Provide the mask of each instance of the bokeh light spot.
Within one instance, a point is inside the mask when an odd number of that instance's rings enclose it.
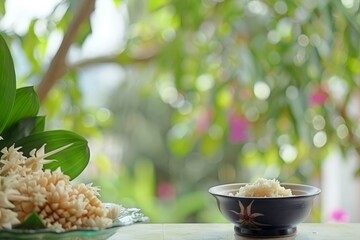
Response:
[[[109,120],[112,114],[110,110],[106,108],[100,108],[96,113],[96,119],[101,122],[105,122]]]
[[[344,124],[339,125],[336,129],[336,132],[339,138],[344,139],[347,137],[348,137],[349,133],[349,131],[346,125]]]
[[[300,46],[304,47],[308,46],[309,42],[309,39],[306,35],[302,34],[298,37],[298,42]]]
[[[324,146],[326,144],[327,140],[327,136],[325,132],[324,131],[320,131],[316,133],[313,138],[313,145],[314,143],[315,147],[320,148]]]
[[[266,15],[268,11],[266,4],[265,4],[262,2],[257,0],[253,0],[248,3],[248,7],[249,11],[253,13],[253,14],[260,15]]]
[[[283,162],[289,163],[293,162],[296,158],[298,154],[298,153],[297,149],[293,146],[289,144],[285,144],[280,147],[280,157],[285,161]]]
[[[344,7],[349,9],[353,7],[354,5],[354,1],[352,0],[341,0],[342,3]]]
[[[196,80],[196,86],[199,91],[206,91],[212,88],[214,84],[214,78],[209,74],[202,74],[204,75],[200,75]]]
[[[290,100],[294,100],[298,97],[299,93],[298,89],[294,86],[291,86],[287,87],[286,91],[286,95]]]
[[[320,130],[324,129],[326,123],[324,117],[320,116],[321,115],[316,115],[313,119],[312,124],[313,122],[313,126],[316,130]]]
[[[256,82],[254,86],[254,93],[257,98],[261,100],[265,100],[269,97],[271,92],[270,88],[268,84],[264,82]]]
[[[287,4],[283,1],[277,1],[274,6],[275,11],[279,14],[281,14],[281,15],[286,13],[288,10]]]

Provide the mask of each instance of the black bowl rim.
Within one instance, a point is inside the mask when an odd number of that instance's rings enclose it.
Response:
[[[264,199],[262,200],[271,199],[291,199],[295,198],[312,197],[320,194],[322,190],[317,187],[310,185],[301,184],[289,183],[281,183],[280,185],[284,187],[288,187],[293,186],[309,188],[313,189],[313,193],[300,194],[291,196],[273,197],[249,197],[235,196],[227,195],[215,192],[215,188],[225,187],[234,186],[238,186],[239,189],[240,187],[250,183],[230,183],[228,184],[223,184],[214,186],[209,188],[209,193],[215,196],[225,197],[229,198],[238,199]]]

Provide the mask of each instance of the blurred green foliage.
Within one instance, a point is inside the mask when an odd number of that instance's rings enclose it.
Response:
[[[246,0],[232,1],[210,0],[133,0],[129,1],[114,1],[114,8],[125,8],[128,16],[124,34],[124,48],[108,56],[85,60],[80,64],[68,62],[68,70],[43,103],[43,109],[54,122],[50,127],[62,126],[90,137],[100,137],[105,144],[120,151],[115,158],[107,157],[106,152],[92,157],[94,166],[88,179],[102,186],[102,199],[140,207],[156,222],[223,221],[207,191],[208,187],[219,183],[249,181],[259,176],[291,182],[319,184],[322,161],[333,151],[341,150],[345,158],[350,151],[360,152],[359,106],[360,96],[359,82],[360,64],[360,29],[359,0],[339,1],[288,1]],[[18,84],[38,83],[47,66],[47,40],[54,31],[65,33],[74,11],[74,1],[61,1],[57,7],[67,9],[60,19],[55,17],[56,9],[45,19],[32,19],[27,32],[21,35],[6,30],[7,39],[15,48],[20,46],[30,68]],[[84,105],[82,89],[78,85],[79,72],[100,64],[116,64],[124,70],[124,75],[104,106],[111,111],[111,118],[99,118],[101,110]],[[91,34],[91,27],[87,23],[81,27],[73,47],[81,49],[82,45]],[[44,20],[47,29],[42,35],[36,34],[35,25]],[[320,213],[315,208],[312,221],[319,221]],[[0,11],[4,14],[4,7],[0,5]]]

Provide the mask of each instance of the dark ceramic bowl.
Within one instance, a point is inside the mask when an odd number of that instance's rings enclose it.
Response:
[[[229,196],[229,193],[236,194],[242,186],[246,185],[246,183],[236,183],[216,186],[209,189],[209,193],[213,195],[216,199],[218,207],[224,217],[235,225],[234,228],[236,234],[247,237],[265,237],[290,236],[296,234],[296,225],[306,220],[310,213],[313,205],[313,201],[316,196],[320,194],[321,190],[313,186],[294,184],[281,184],[281,186],[292,190],[293,196],[285,197],[243,197]]]

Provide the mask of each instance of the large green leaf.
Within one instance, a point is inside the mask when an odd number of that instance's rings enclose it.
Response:
[[[45,117],[43,116],[35,116],[37,117],[32,117],[24,118],[16,122],[12,125],[4,130],[0,135],[4,138],[3,139],[0,143],[0,148],[1,150],[4,146],[8,146],[11,145],[15,142],[22,138],[38,132],[43,132],[45,127]]]
[[[20,88],[16,90],[16,95],[14,104],[12,109],[11,110],[9,118],[6,124],[6,125],[5,129],[10,126],[22,119],[31,117],[35,117],[39,111],[40,105],[39,99],[33,87],[23,87],[25,88]]]
[[[22,146],[22,150],[26,156],[34,148],[38,149],[44,144],[46,144],[45,151],[49,152],[72,143],[72,145],[58,153],[55,154],[47,158],[57,160],[53,162],[45,165],[45,168],[55,170],[59,167],[61,167],[61,170],[72,179],[78,176],[84,169],[87,165],[90,157],[90,152],[88,147],[87,140],[81,136],[75,133],[69,131],[61,130],[52,130],[54,131],[49,131],[37,133],[21,139],[15,143],[16,146]]]
[[[14,103],[15,97],[16,83],[14,66],[13,62],[12,57],[5,41],[0,34],[0,106],[1,110],[0,119],[0,134],[5,127],[9,117],[11,109]]]

